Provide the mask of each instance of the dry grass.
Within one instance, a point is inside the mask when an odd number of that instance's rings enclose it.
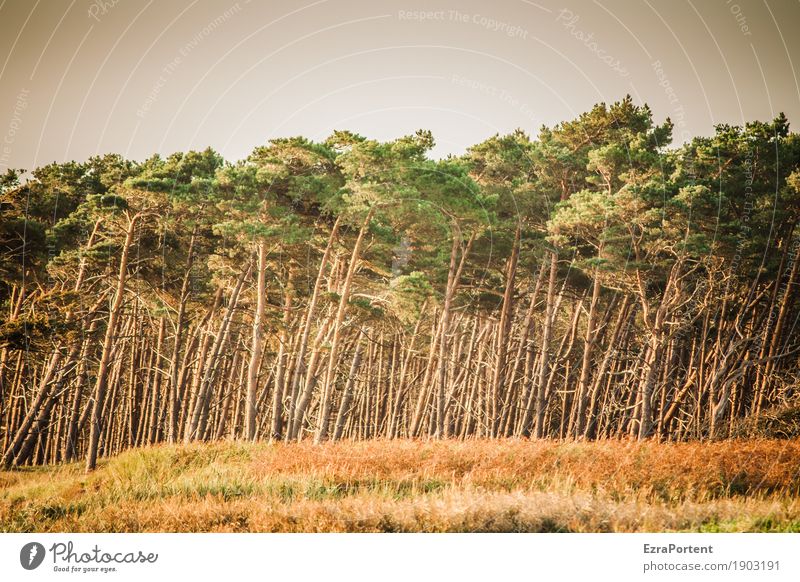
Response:
[[[84,476],[79,465],[0,472],[0,531],[449,531],[800,531],[800,443],[791,441],[743,440],[704,444],[667,444],[627,442],[565,443],[515,441],[424,442],[406,441],[283,445],[224,443],[133,450],[102,463],[96,473]]]

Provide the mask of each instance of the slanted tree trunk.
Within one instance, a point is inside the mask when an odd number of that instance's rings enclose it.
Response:
[[[124,301],[125,287],[127,279],[127,271],[130,251],[141,214],[137,214],[129,219],[126,234],[123,245],[115,294],[109,315],[94,391],[94,400],[86,462],[86,472],[92,471],[96,468],[99,444],[103,420],[102,413],[105,402],[105,395],[108,383],[108,377],[115,334]]]
[[[435,427],[433,438],[444,438],[448,436],[445,422],[447,401],[447,379],[451,308],[467,258],[476,237],[476,233],[472,234],[462,254],[461,259],[457,263],[458,253],[461,242],[460,229],[454,220],[453,244],[451,250],[450,263],[443,307],[441,317],[437,379]]]
[[[298,418],[302,421],[305,409],[298,413],[297,408],[300,382],[307,370],[304,365],[311,331],[311,326],[315,313],[327,267],[334,242],[337,237],[340,224],[340,217],[337,217],[331,230],[325,250],[322,257],[302,328],[302,334],[295,361],[290,389],[289,410],[287,416],[287,420],[289,427],[287,434],[289,440],[296,439]]]
[[[590,396],[589,389],[593,352],[596,339],[596,315],[601,286],[598,272],[596,267],[586,325],[586,329],[580,376],[576,396],[577,405],[574,424],[570,429],[570,434],[575,437],[582,436],[587,423],[586,412]]]
[[[543,438],[545,434],[545,426],[546,392],[549,363],[549,354],[552,329],[555,313],[555,286],[557,277],[558,261],[558,256],[555,251],[551,251],[551,260],[545,311],[541,342],[538,375],[536,385],[535,414],[534,436],[538,439]]]
[[[332,436],[332,440],[339,440],[343,433],[350,411],[354,388],[356,382],[362,359],[364,339],[367,336],[362,328],[356,341],[356,345],[349,373],[346,384],[344,388],[337,418]]]
[[[512,322],[514,291],[520,245],[521,226],[517,224],[511,254],[507,265],[505,286],[497,339],[497,357],[492,384],[492,417],[491,436],[496,438],[501,419],[500,411],[501,407],[500,403],[504,396],[506,373],[506,361],[508,349],[509,335]]]
[[[174,443],[178,438],[179,408],[179,384],[181,355],[184,333],[184,327],[187,305],[190,294],[191,273],[194,261],[194,248],[197,232],[196,225],[193,230],[189,245],[186,269],[182,283],[179,303],[175,326],[175,335],[171,360],[168,405],[168,427],[167,436],[169,443]]]
[[[335,372],[341,338],[341,328],[348,306],[351,288],[356,269],[359,261],[362,242],[367,231],[375,211],[375,206],[369,210],[361,227],[353,249],[344,282],[334,323],[333,334],[327,368],[324,381],[320,412],[315,442],[322,442],[327,436],[331,403],[331,396],[335,379]]]
[[[645,362],[642,379],[640,383],[638,399],[639,413],[638,439],[643,440],[650,435],[654,427],[652,405],[652,399],[662,359],[664,344],[664,327],[669,303],[672,299],[672,289],[675,284],[679,265],[676,263],[671,270],[660,302],[652,319],[648,352]],[[639,278],[640,297],[642,306],[644,320],[649,321],[649,307],[643,281]]]
[[[39,412],[50,397],[52,390],[52,384],[58,372],[63,357],[63,353],[60,349],[56,349],[53,353],[47,366],[44,371],[35,400],[30,405],[28,411],[17,430],[13,439],[4,454],[2,464],[5,468],[13,465],[24,442],[27,437],[31,427],[39,416]]]
[[[258,413],[256,402],[258,391],[258,381],[263,349],[263,340],[266,305],[266,286],[267,242],[262,240],[258,247],[257,288],[256,309],[253,324],[251,348],[251,355],[248,368],[245,413],[245,440],[253,441],[256,437],[256,418]]]
[[[249,263],[247,267],[241,272],[234,287],[227,307],[209,355],[204,367],[194,409],[183,440],[187,442],[203,437],[205,433],[209,401],[217,373],[217,366],[223,347],[227,341],[231,323],[238,301],[239,295],[251,267]]]
[[[272,418],[270,436],[271,440],[279,440],[282,434],[283,426],[283,405],[286,389],[286,367],[290,349],[287,349],[289,341],[289,330],[294,292],[293,283],[293,273],[290,266],[284,302],[283,326],[279,338],[279,347],[276,362],[272,411]]]

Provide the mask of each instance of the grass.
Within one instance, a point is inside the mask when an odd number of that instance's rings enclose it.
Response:
[[[619,441],[565,443],[512,441],[427,442],[409,441],[338,442],[322,445],[217,443],[132,450],[102,462],[97,471],[85,476],[81,464],[0,472],[0,531],[75,532],[205,531],[328,532],[621,532],[656,531],[739,532],[769,531],[800,532],[800,442],[781,440],[737,440],[724,442],[666,444]]]

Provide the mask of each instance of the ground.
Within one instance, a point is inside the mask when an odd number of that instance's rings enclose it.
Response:
[[[465,441],[384,441],[314,444],[223,443],[164,446],[133,450],[102,462],[94,473],[85,476],[82,464],[0,471],[0,531],[187,532],[224,531],[279,532],[489,532],[800,531],[800,441],[750,439],[711,443],[599,442]]]

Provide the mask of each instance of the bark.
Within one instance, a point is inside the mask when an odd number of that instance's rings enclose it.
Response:
[[[555,288],[558,266],[558,257],[556,251],[551,251],[550,271],[542,335],[536,391],[534,436],[538,439],[544,438],[545,430],[546,386],[549,359],[549,354],[553,323],[555,312]]]
[[[258,248],[257,287],[256,308],[252,331],[251,354],[248,368],[245,415],[245,440],[254,441],[256,437],[256,419],[258,412],[256,402],[258,391],[258,384],[263,346],[264,324],[266,312],[266,284],[267,254],[268,250],[266,241],[260,241]]]
[[[343,433],[346,421],[350,412],[353,393],[362,359],[364,339],[366,336],[362,328],[356,341],[356,346],[348,377],[344,389],[334,429],[332,436],[332,440],[339,440]]]
[[[355,242],[345,278],[333,326],[333,334],[327,368],[324,381],[320,412],[315,442],[320,442],[326,439],[327,435],[331,405],[331,396],[341,338],[341,329],[349,302],[352,283],[359,260],[362,243],[375,211],[374,207],[368,211]]]
[[[141,217],[140,213],[132,216],[129,220],[122,250],[115,294],[109,315],[94,391],[94,400],[86,462],[86,472],[93,471],[96,467],[101,433],[103,426],[102,410],[105,403],[105,397],[114,339],[124,300],[125,288],[127,277],[129,255],[138,222]]]
[[[297,409],[300,382],[308,369],[304,366],[313,321],[323,282],[333,246],[338,234],[340,223],[340,217],[337,218],[332,228],[318,270],[314,286],[306,312],[306,316],[302,328],[302,335],[297,352],[291,385],[290,404],[288,419],[290,429],[287,435],[289,439],[295,439],[299,428],[298,423],[302,421],[305,409],[298,414]],[[297,416],[301,417],[299,421]]]
[[[190,421],[184,436],[184,441],[188,442],[203,437],[206,429],[206,425],[210,395],[216,375],[218,362],[223,347],[227,341],[231,323],[242,287],[250,270],[250,264],[240,274],[233,289],[229,302],[222,320],[210,353],[204,368],[198,392],[197,399]]]
[[[493,380],[492,381],[492,409],[493,413],[492,436],[496,438],[501,419],[500,413],[501,407],[500,403],[504,396],[506,373],[506,361],[508,350],[509,337],[512,321],[515,281],[520,248],[521,226],[517,225],[515,232],[511,255],[508,261],[506,272],[505,288],[501,310],[497,341],[498,348]]]

